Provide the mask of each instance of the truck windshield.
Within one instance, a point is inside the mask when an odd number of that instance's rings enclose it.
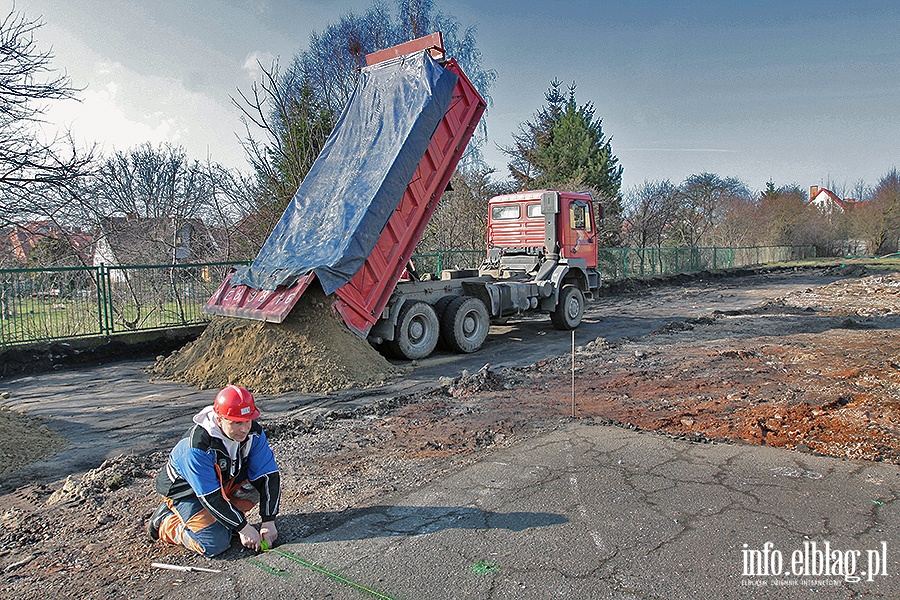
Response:
[[[507,220],[518,219],[520,216],[520,209],[518,205],[497,205],[492,208],[491,216],[492,220]]]
[[[528,204],[526,208],[527,216],[529,218],[543,217],[543,215],[540,204]]]

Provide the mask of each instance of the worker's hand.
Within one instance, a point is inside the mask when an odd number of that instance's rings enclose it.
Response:
[[[240,540],[242,545],[247,548],[256,551],[260,551],[261,546],[260,545],[261,539],[260,534],[257,529],[248,523],[239,533]]]
[[[261,523],[260,534],[262,539],[267,543],[270,548],[273,547],[274,543],[278,536],[278,533],[274,521],[270,521]]]

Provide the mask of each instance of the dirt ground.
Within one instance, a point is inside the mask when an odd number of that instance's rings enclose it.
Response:
[[[655,431],[693,441],[762,444],[842,458],[900,463],[900,275],[856,270],[836,282],[765,301],[750,310],[721,310],[685,321],[673,321],[646,336],[612,342],[599,338],[578,348],[575,354],[574,417]],[[558,427],[573,417],[572,356],[551,357],[524,368],[497,370],[489,368],[436,382],[434,390],[414,395],[385,398],[354,411],[334,412],[315,418],[288,417],[264,423],[285,478],[282,512],[297,515],[279,528],[283,539],[296,539],[326,527],[345,510],[383,503],[392,496],[408,492],[516,440]],[[212,567],[217,563],[145,539],[144,526],[157,501],[151,479],[165,459],[164,451],[146,456],[124,456],[104,463],[93,471],[51,485],[31,484],[0,498],[0,570],[10,598],[166,597],[176,592],[179,578],[162,578],[148,566],[153,561]],[[227,560],[249,555],[235,546],[223,558]]]

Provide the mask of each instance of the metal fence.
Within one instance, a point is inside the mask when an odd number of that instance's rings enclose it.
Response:
[[[200,309],[220,284],[233,263],[204,263],[199,264],[134,266],[65,267],[41,269],[18,269],[0,270],[0,346],[22,343],[178,327],[203,323],[208,319]]]
[[[484,250],[441,250],[434,253],[412,255],[412,261],[417,273],[421,275],[428,273],[438,276],[444,269],[478,269],[482,264],[486,255]]]
[[[816,248],[812,246],[778,246],[774,247],[748,247],[732,248],[710,247],[686,248],[605,248],[599,250],[599,269],[605,279],[621,279],[628,278],[736,268],[812,258],[816,257]]]
[[[0,270],[0,347],[24,343],[169,328],[201,324],[209,319],[200,310],[223,280],[234,263],[219,262],[198,264],[134,266],[65,267],[41,269],[18,269]],[[732,268],[815,257],[815,247],[762,247],[758,248],[608,248],[599,250],[599,267],[605,280]],[[431,273],[437,275],[444,269],[478,269],[485,256],[484,251],[448,250],[434,253],[414,255],[413,262],[419,274]]]

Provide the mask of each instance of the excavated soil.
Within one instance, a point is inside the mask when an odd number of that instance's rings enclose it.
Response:
[[[364,340],[355,335],[331,313],[332,300],[326,299],[320,288],[313,286],[301,298],[286,320],[280,324],[223,317],[215,318],[198,339],[156,363],[150,372],[159,377],[188,383],[201,389],[220,388],[230,384],[240,385],[260,394],[277,394],[295,390],[307,393],[326,393],[350,387],[367,387],[381,384],[403,371],[393,366]]]
[[[650,430],[699,443],[752,443],[842,458],[900,462],[900,277],[877,274],[819,285],[779,298],[773,297],[748,310],[724,310],[666,324],[649,335],[612,342],[599,337],[575,351],[575,418]],[[412,395],[387,397],[355,410],[334,411],[314,418],[289,415],[264,423],[282,471],[284,492],[279,528],[284,540],[295,541],[340,519],[342,510],[382,504],[476,460],[496,448],[568,423],[572,415],[572,355],[550,357],[527,367],[500,370],[489,367],[436,382],[433,390]],[[16,598],[172,597],[181,579],[147,568],[151,561],[210,567],[250,554],[235,546],[220,559],[208,560],[148,540],[142,530],[157,501],[151,482],[166,453],[142,457],[124,456],[55,485],[29,485],[3,497],[0,506],[0,565],[4,590]],[[653,291],[627,300],[653,303]]]
[[[65,440],[57,433],[45,425],[43,420],[27,416],[22,413],[0,405],[0,475],[11,472],[25,464],[37,461],[54,454],[65,445]]]

